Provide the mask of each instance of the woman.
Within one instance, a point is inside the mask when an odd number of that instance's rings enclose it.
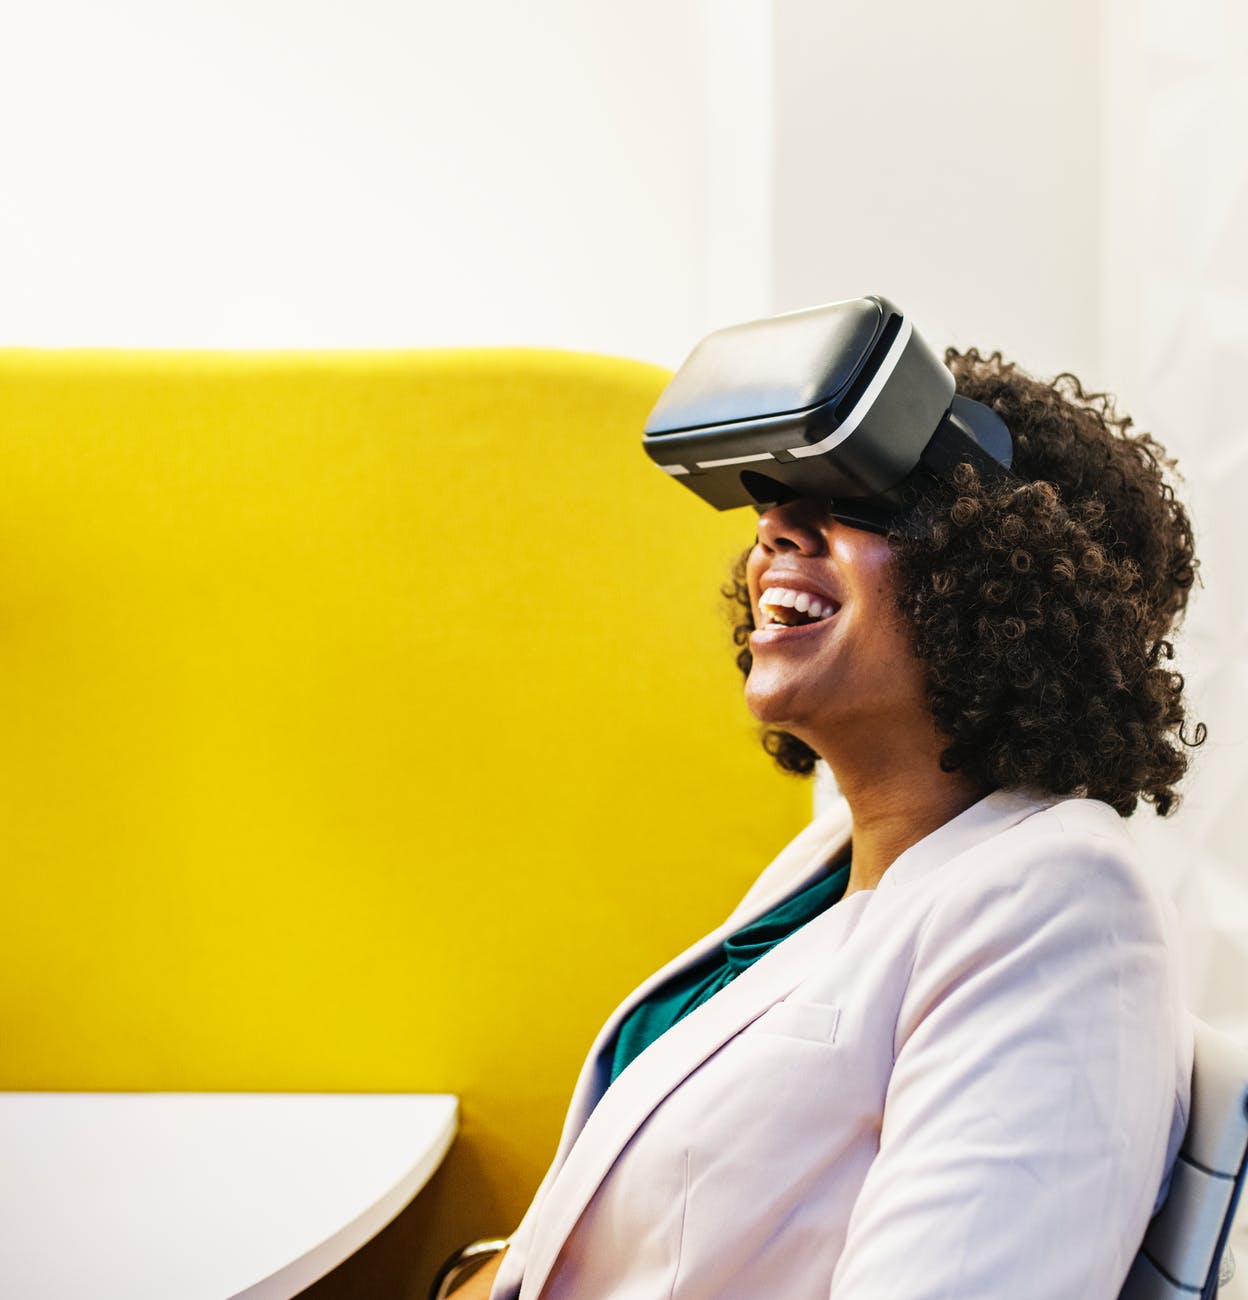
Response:
[[[606,1023],[579,1079],[557,1156],[508,1251],[456,1294],[465,1297],[833,1297],[837,1300],[1115,1297],[1165,1186],[1187,1119],[1192,1040],[1178,991],[1169,909],[1151,893],[1123,827],[1141,799],[1169,814],[1187,759],[1182,678],[1167,667],[1170,633],[1196,574],[1190,521],[1168,483],[1163,450],[1070,376],[1040,384],[1000,358],[947,352],[958,392],[993,408],[1013,433],[1016,481],[984,481],[969,464],[927,485],[885,537],[831,519],[813,499],[767,510],[733,584],[747,700],[781,766],[805,774],[823,757],[844,796],[783,851],[721,927],[648,981]]]

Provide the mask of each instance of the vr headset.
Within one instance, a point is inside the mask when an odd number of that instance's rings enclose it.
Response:
[[[955,395],[955,380],[898,307],[882,296],[871,295],[721,329],[698,344],[665,389],[646,422],[642,445],[658,466],[720,511],[750,505],[762,511],[800,496],[820,499],[834,519],[882,534],[907,507],[910,487],[925,479],[947,475],[958,462],[971,461],[983,476],[1009,476],[1013,454],[1012,436],[999,416],[983,404]]]

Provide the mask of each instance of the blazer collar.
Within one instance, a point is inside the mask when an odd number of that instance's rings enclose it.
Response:
[[[904,851],[886,870],[875,892],[882,895],[904,887],[1038,812],[1042,812],[1062,801],[1063,796],[1044,796],[1020,790],[999,789],[990,793]]]
[[[1066,800],[1067,796],[1049,796],[1017,789],[1001,789],[991,792],[900,854],[885,872],[875,892],[889,892],[920,877],[1028,817]],[[740,927],[804,885],[852,839],[852,818],[846,799],[839,797],[817,817],[762,872],[725,924],[731,928]]]

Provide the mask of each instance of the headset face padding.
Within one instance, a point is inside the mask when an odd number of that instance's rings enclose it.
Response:
[[[843,521],[883,533],[903,505],[904,490],[916,477],[946,472],[961,459],[971,459],[989,473],[1009,472],[1013,444],[1004,423],[988,407],[954,395],[954,378],[897,307],[883,297],[871,295],[718,330],[697,346],[674,376],[650,414],[643,437],[644,448],[659,467],[721,511],[749,505],[761,510],[796,496],[819,498]]]

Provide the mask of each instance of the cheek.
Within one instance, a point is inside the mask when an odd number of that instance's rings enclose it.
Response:
[[[755,546],[748,556],[745,576],[751,610],[756,626],[759,618],[759,610],[758,599],[761,593],[759,579],[766,566],[766,558],[760,547]]]
[[[886,666],[890,683],[890,694],[895,698],[926,709],[927,680],[926,669],[914,652],[912,635],[900,612],[891,603],[881,607],[877,633],[877,650],[880,664]]]
[[[870,660],[888,668],[890,672],[912,677],[919,667],[914,654],[911,631],[898,604],[897,594],[891,573],[882,568],[861,596],[858,606],[858,630]]]

